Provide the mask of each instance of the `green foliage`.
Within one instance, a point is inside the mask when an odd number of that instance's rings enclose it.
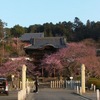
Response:
[[[92,83],[93,84],[94,84],[98,90],[99,88],[100,90],[100,79],[94,78],[89,78],[86,83],[86,86],[90,88]]]
[[[11,46],[6,45],[5,48],[7,52],[11,52],[12,48]]]
[[[15,37],[19,37],[23,34],[24,34],[25,31],[23,27],[19,25],[15,25],[11,30],[11,35]]]
[[[4,37],[3,36],[3,23],[1,19],[0,21],[0,38]]]
[[[44,32],[44,34],[46,37],[57,36],[64,36],[66,37],[68,41],[74,41],[74,42],[78,41],[82,41],[82,40],[90,38],[96,40],[96,41],[100,41],[100,23],[99,21],[95,22],[93,21],[87,20],[86,24],[82,24],[84,23],[82,22],[81,21],[78,17],[75,17],[74,22],[69,21],[67,22],[65,21],[56,23],[56,24],[51,23],[53,22],[47,23],[45,23],[42,25],[39,24],[31,25],[28,27],[23,27],[19,25],[15,25],[14,27],[10,29],[11,28],[4,28],[5,23],[0,20],[0,36],[1,38],[4,34],[3,35],[4,31],[5,30],[7,34],[7,35],[11,37],[11,36],[16,37],[20,37],[22,34],[27,33],[35,33]]]
[[[28,81],[33,81],[33,77],[27,77]]]
[[[76,80],[81,80],[81,76],[79,76],[81,75],[77,76]]]
[[[2,44],[0,42],[0,48],[2,48]]]
[[[14,57],[18,57],[18,53],[15,51],[16,52],[11,52],[11,56]]]

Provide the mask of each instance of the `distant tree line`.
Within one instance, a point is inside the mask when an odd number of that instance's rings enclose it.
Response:
[[[83,24],[78,17],[75,17],[74,22],[69,22],[71,21],[67,22],[65,21],[54,24],[52,23],[45,23],[42,25],[39,24],[31,25],[28,27],[23,27],[19,25],[15,25],[15,26],[11,28],[7,28],[7,23],[6,23],[1,20],[0,21],[0,53],[1,51],[0,56],[0,61],[2,60],[2,56],[3,58],[5,54],[7,56],[5,57],[12,55],[22,55],[25,53],[23,52],[19,52],[17,51],[22,51],[23,47],[21,43],[17,40],[14,42],[14,37],[19,37],[25,33],[36,33],[43,32],[46,38],[47,37],[51,37],[64,36],[67,40],[67,42],[78,42],[82,41],[86,39],[89,39],[96,40],[97,49],[98,48],[100,48],[100,21],[96,22],[87,20],[86,24]],[[20,44],[20,46],[18,45]],[[19,54],[20,53],[22,54]]]
[[[95,22],[93,21],[87,20],[86,24],[85,24],[77,17],[75,17],[74,22],[69,21],[67,22],[65,21],[54,24],[52,22],[50,23],[45,23],[42,25],[38,24],[28,26],[30,27],[25,27],[18,25],[13,26],[15,27],[9,28],[5,28],[7,35],[11,37],[20,37],[22,34],[27,33],[35,33],[44,32],[44,35],[48,37],[65,36],[67,39],[67,41],[73,41],[75,42],[83,40],[89,38],[93,39],[97,41],[100,40],[100,21]],[[0,19],[0,36],[3,36],[1,35],[2,33],[2,29],[4,28],[1,28],[5,25],[4,24]]]

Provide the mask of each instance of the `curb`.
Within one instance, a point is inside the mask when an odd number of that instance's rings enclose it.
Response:
[[[74,94],[75,94],[84,98],[86,99],[84,100],[94,100],[87,97],[80,94],[74,92]]]

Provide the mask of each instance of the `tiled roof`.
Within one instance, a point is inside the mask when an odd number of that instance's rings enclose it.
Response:
[[[25,49],[40,49],[46,46],[51,46],[55,48],[61,48],[66,47],[66,42],[64,38],[62,37],[46,37],[42,38],[36,38],[32,39],[31,43],[32,41],[32,45],[30,46],[25,47]]]
[[[26,33],[22,35],[19,39],[22,41],[30,41],[31,37],[32,38],[44,37],[44,33]]]

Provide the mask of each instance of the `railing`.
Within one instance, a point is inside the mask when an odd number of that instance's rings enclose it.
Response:
[[[34,81],[27,81],[26,84],[26,88],[27,86],[34,87]],[[22,82],[20,80],[20,89],[22,89]]]
[[[77,86],[80,86],[80,81],[68,81],[60,80],[62,81],[59,80],[57,81],[51,81],[50,87],[53,88],[65,88],[72,89],[76,89]]]
[[[51,88],[64,88],[64,81],[51,81],[51,86],[50,84]]]

